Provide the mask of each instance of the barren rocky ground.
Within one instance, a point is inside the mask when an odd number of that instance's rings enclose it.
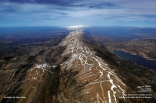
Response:
[[[133,62],[119,58],[113,54],[101,43],[88,35],[84,32],[78,29],[75,29],[66,35],[56,35],[51,38],[54,38],[46,41],[29,44],[24,44],[16,46],[17,51],[1,57],[0,63],[1,68],[0,72],[1,76],[0,83],[0,101],[3,103],[119,103],[147,103],[147,101],[151,103],[155,103],[156,93],[156,80],[155,71],[138,66]],[[124,98],[125,93],[134,93],[139,85],[146,86],[144,85],[150,85],[152,88],[152,97],[148,99]]]

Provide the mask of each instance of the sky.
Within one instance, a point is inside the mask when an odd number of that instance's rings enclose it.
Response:
[[[156,27],[156,0],[0,0],[0,27],[15,26],[67,26],[78,25],[97,26],[125,26],[146,27]]]

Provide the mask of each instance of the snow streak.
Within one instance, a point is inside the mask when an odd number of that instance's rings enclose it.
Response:
[[[84,32],[80,31],[76,30],[77,31],[70,32],[70,34],[58,45],[62,46],[66,46],[66,48],[63,54],[62,55],[63,57],[68,56],[69,56],[69,59],[63,63],[61,65],[61,69],[68,69],[66,70],[72,69],[75,71],[76,71],[80,72],[76,75],[79,81],[84,82],[82,83],[88,82],[88,83],[84,88],[84,94],[86,93],[88,97],[88,98],[92,98],[90,102],[91,103],[100,103],[104,102],[113,103],[117,103],[117,100],[119,96],[121,96],[124,91],[125,88],[126,90],[126,85],[121,81],[109,66],[106,62],[99,57],[95,55],[95,52],[90,49],[86,44],[81,41],[83,33]]]

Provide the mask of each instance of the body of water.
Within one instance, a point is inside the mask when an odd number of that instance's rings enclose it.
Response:
[[[131,60],[135,62],[137,63],[135,64],[141,65],[145,67],[147,67],[151,69],[156,69],[156,61],[152,60],[146,60],[148,59],[141,57],[143,56],[137,55],[133,55],[130,53],[129,53],[122,51],[118,50],[114,50],[113,52],[122,58]]]

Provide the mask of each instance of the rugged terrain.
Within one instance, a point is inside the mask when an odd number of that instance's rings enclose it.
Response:
[[[123,97],[122,96],[125,91],[127,87],[117,76],[109,66],[109,64],[107,63],[99,57],[95,55],[95,52],[89,48],[86,44],[82,42],[81,38],[84,32],[76,30],[78,31],[71,32],[59,45],[67,47],[62,55],[62,57],[68,57],[67,61],[61,64],[61,68],[62,72],[69,71],[73,71],[77,73],[72,77],[77,80],[76,81],[72,80],[69,80],[73,78],[67,78],[67,76],[64,76],[61,82],[60,86],[63,92],[64,93],[59,94],[60,98],[64,97],[61,101],[62,103],[71,102],[76,102],[74,103],[82,102],[93,103],[97,102],[101,103],[104,102],[114,103],[118,101],[119,97]]]
[[[153,33],[153,38],[150,34],[146,34],[146,36],[140,34],[140,36],[138,37],[133,37],[133,35],[130,39],[130,37],[128,37],[132,35],[127,36],[122,38],[122,37],[118,36],[120,37],[115,37],[110,35],[110,36],[103,35],[101,36],[93,36],[96,40],[100,41],[111,51],[115,50],[119,50],[123,51],[128,52],[134,55],[139,55],[150,60],[156,60],[156,37]]]
[[[153,38],[150,38],[146,39],[135,39],[127,41],[121,42],[107,43],[108,47],[109,48],[113,50],[121,50],[127,52],[129,52],[134,55],[140,55],[144,57],[144,58],[156,60],[156,40],[155,38],[151,39]]]
[[[156,72],[153,70],[147,69],[143,67],[137,66],[134,62],[122,59],[118,57],[112,53],[100,42],[88,35],[84,32],[77,28],[72,30],[67,36],[62,34],[58,35],[53,35],[50,39],[43,41],[32,43],[25,43],[14,47],[8,52],[8,56],[6,53],[1,56],[0,64],[1,68],[0,72],[1,76],[0,83],[0,101],[3,103],[118,103],[116,102],[123,103],[144,103],[148,102],[153,103],[155,102],[156,94]],[[134,94],[138,86],[144,86],[149,84],[152,88],[152,95],[148,96],[152,98],[140,99],[142,98],[124,98],[125,93]]]
[[[15,40],[11,38],[2,40],[0,44],[3,44],[1,51],[3,55],[1,56],[0,61],[0,101],[3,103],[34,103],[39,101],[42,102],[48,102],[52,100],[52,95],[56,94],[58,89],[59,83],[59,65],[58,67],[55,63],[57,59],[58,61],[58,57],[64,49],[63,47],[57,47],[58,43],[66,36],[66,33],[59,34],[55,35],[53,34],[49,35],[49,34],[43,37],[36,37],[32,38],[32,36],[28,37],[28,38],[20,36],[20,40]],[[51,84],[55,83],[55,85]]]

